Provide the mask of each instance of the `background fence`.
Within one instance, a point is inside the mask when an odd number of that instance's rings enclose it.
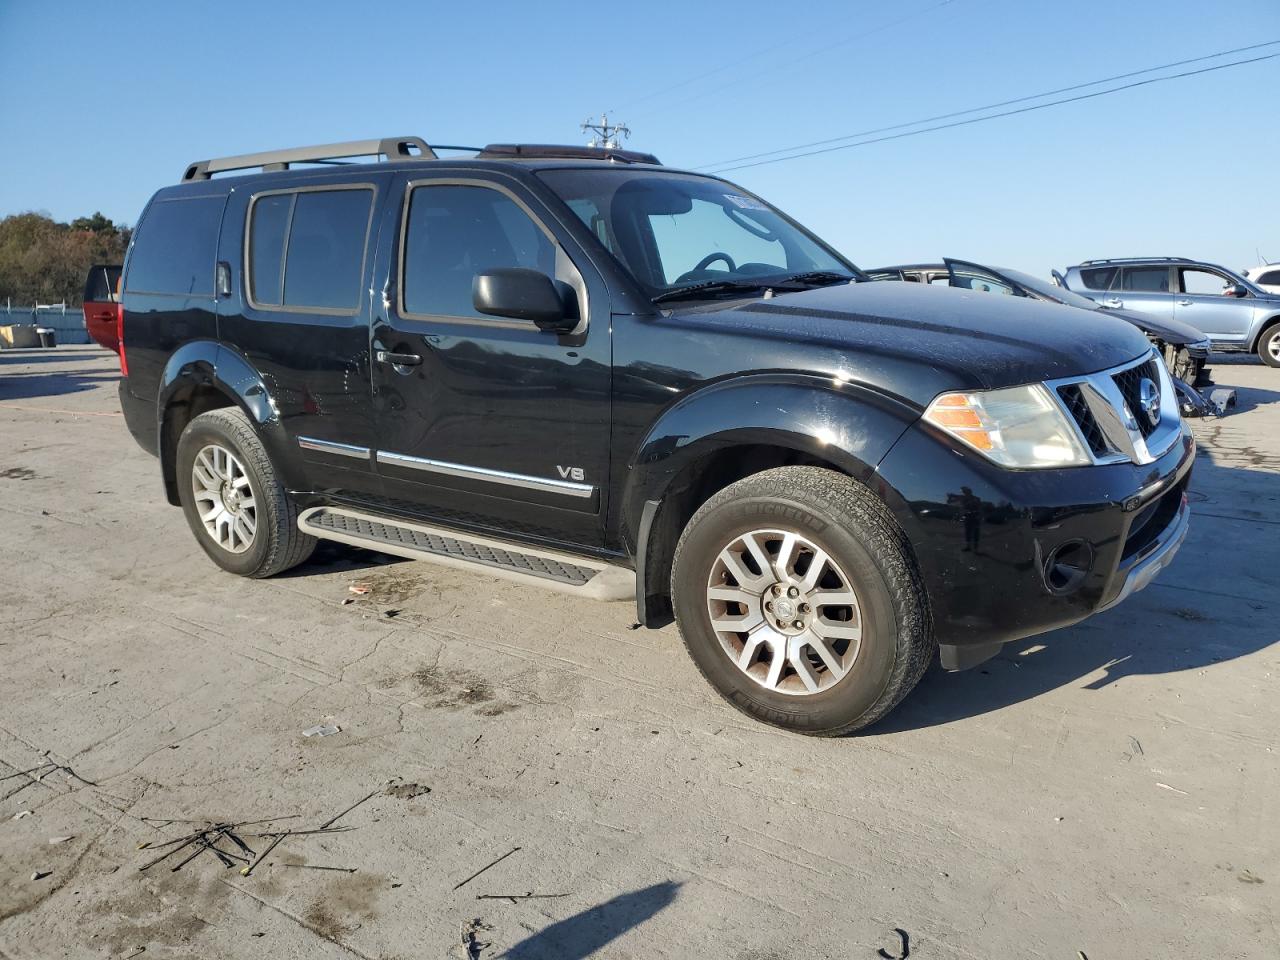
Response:
[[[21,324],[33,324],[55,330],[58,344],[87,344],[91,342],[86,330],[81,308],[68,306],[64,304],[21,306],[0,303],[0,325]]]

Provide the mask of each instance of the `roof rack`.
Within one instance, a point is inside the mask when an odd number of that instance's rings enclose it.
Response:
[[[1082,261],[1080,265],[1085,266],[1104,264],[1117,264],[1147,262],[1192,263],[1200,262],[1188,258],[1178,257],[1129,257],[1127,258],[1116,258],[1089,260]]]
[[[610,147],[591,147],[571,145],[531,144],[491,144],[484,147],[477,156],[477,159],[546,158],[610,160],[616,162],[661,165],[657,157],[652,154]]]
[[[207,180],[215,173],[261,167],[264,171],[286,170],[293,163],[324,163],[357,157],[384,156],[390,161],[437,159],[435,151],[421,137],[403,136],[311,146],[226,157],[194,162],[186,168],[182,177],[182,181]]]

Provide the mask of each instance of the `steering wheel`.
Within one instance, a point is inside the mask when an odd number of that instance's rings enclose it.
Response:
[[[704,271],[711,264],[717,261],[723,261],[730,272],[735,272],[737,268],[735,261],[728,254],[721,252],[714,252],[704,257],[689,271],[677,278],[677,283],[693,278]]]

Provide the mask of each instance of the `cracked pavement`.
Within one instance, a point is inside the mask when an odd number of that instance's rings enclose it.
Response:
[[[797,737],[753,723],[719,701],[688,661],[675,630],[633,631],[629,605],[592,603],[453,570],[325,544],[308,565],[266,582],[221,573],[196,546],[180,511],[164,503],[156,463],[129,438],[115,402],[115,358],[93,347],[0,353],[0,779],[0,955],[6,958],[197,957],[710,957],[749,960],[897,955],[902,928],[915,958],[1277,957],[1277,895],[1280,879],[1277,533],[1280,529],[1280,374],[1244,357],[1214,362],[1215,380],[1240,389],[1240,411],[1193,426],[1200,442],[1190,537],[1171,569],[1120,607],[1075,627],[1009,646],[998,659],[960,676],[933,670],[896,713],[864,735],[830,742]],[[236,821],[292,816],[279,827],[311,828],[389,784],[338,822],[347,831],[286,839],[246,878],[204,853],[175,873],[140,847],[191,832],[180,820]],[[78,775],[22,776],[47,758]],[[340,734],[304,739],[302,729],[336,722]],[[455,890],[455,885],[516,846],[521,849]],[[372,589],[345,606],[355,581]]]

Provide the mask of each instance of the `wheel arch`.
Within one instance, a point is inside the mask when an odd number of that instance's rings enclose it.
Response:
[[[1259,325],[1256,333],[1249,344],[1249,352],[1256,352],[1259,344],[1266,333],[1280,324],[1280,312],[1264,319]]]
[[[646,626],[661,626],[671,621],[670,577],[675,545],[689,518],[715,493],[742,478],[774,467],[800,465],[823,467],[845,475],[872,488],[876,467],[920,412],[908,404],[863,387],[816,378],[758,376],[725,381],[682,400],[659,417],[631,458],[623,498],[623,539],[637,563],[637,619]]]
[[[244,412],[256,429],[273,458],[286,470],[288,464],[277,456],[285,450],[283,428],[262,378],[242,356],[212,341],[192,341],[185,344],[170,357],[161,376],[157,401],[158,421],[158,447],[166,498],[174,506],[180,506],[176,472],[176,455],[179,438],[189,421],[212,409],[235,407]]]

